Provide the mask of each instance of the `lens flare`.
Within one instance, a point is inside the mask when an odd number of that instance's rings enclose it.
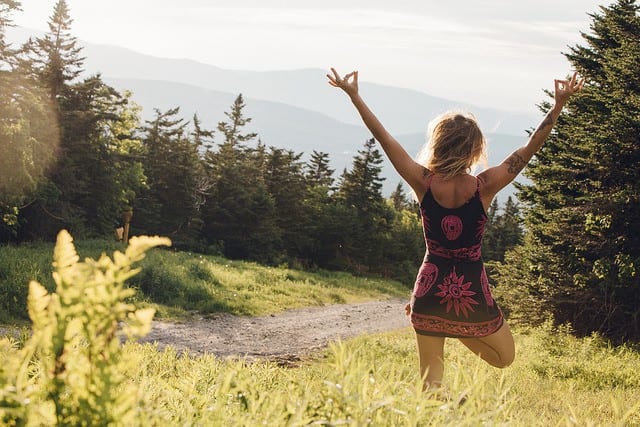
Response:
[[[39,87],[26,77],[14,72],[0,71],[0,203],[9,206],[22,203],[31,195],[56,160],[60,141],[60,136],[56,106],[46,90]]]

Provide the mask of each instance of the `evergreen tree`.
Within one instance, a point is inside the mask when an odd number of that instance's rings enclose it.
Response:
[[[232,106],[230,111],[225,113],[229,121],[218,123],[218,129],[225,138],[217,151],[208,151],[205,156],[206,170],[212,185],[204,207],[204,236],[208,244],[232,258],[249,259],[268,262],[277,261],[279,254],[276,248],[281,247],[281,236],[275,220],[275,203],[268,191],[265,180],[266,158],[264,147],[260,144],[251,150],[246,144],[256,138],[256,133],[243,133],[244,126],[252,120],[243,114],[244,103],[240,94]]]
[[[54,7],[53,13],[48,22],[49,31],[41,38],[36,38],[35,42],[31,47],[35,55],[33,59],[35,72],[49,91],[51,97],[54,101],[68,84],[82,73],[82,66],[85,58],[79,56],[82,48],[77,45],[77,39],[71,35],[70,31],[73,20],[70,18],[68,6],[66,0],[58,0]]]
[[[344,172],[341,178],[339,193],[347,205],[352,206],[362,212],[378,208],[383,202],[383,198],[381,193],[382,183],[385,179],[380,176],[382,169],[383,158],[381,153],[377,148],[375,139],[371,138],[365,142],[364,148],[358,151],[358,155],[354,157],[352,169]]]
[[[307,217],[304,206],[307,188],[303,171],[303,164],[300,160],[302,153],[297,154],[292,151],[271,147],[266,158],[265,182],[267,190],[274,201],[275,217],[275,224],[281,237],[282,248],[279,250],[286,252],[289,256],[298,260],[302,259],[302,248],[306,239],[304,227],[307,221]]]
[[[499,206],[497,196],[492,201],[492,202],[487,211],[487,221],[485,225],[485,233],[483,237],[482,250],[483,259],[488,261],[497,260],[499,259],[499,248],[500,244],[499,239],[499,231],[497,228]]]
[[[5,34],[7,27],[13,27],[11,15],[14,11],[19,11],[21,6],[21,2],[14,0],[0,0],[0,71],[4,70],[5,71],[11,69],[15,59],[15,52],[8,43],[7,45]]]
[[[502,213],[499,212],[498,201],[494,198],[487,213],[488,218],[483,239],[483,259],[489,261],[503,261],[505,253],[522,242],[523,233],[522,224],[522,219],[518,203],[514,202],[512,197],[508,196]]]
[[[6,241],[16,237],[21,223],[20,208],[31,203],[36,189],[44,180],[54,157],[58,142],[57,122],[53,107],[44,91],[39,88],[38,83],[23,72],[18,66],[18,52],[5,42],[5,29],[12,25],[11,13],[19,9],[20,2],[8,0],[0,0],[0,154],[0,230],[0,241]]]
[[[178,117],[179,107],[162,112],[156,109],[156,117],[143,128],[144,134],[143,142],[145,149],[144,170],[148,180],[148,187],[135,202],[136,207],[132,223],[134,231],[146,234],[169,235],[177,246],[190,247],[197,244],[202,223],[200,210],[204,199],[202,184],[204,172],[196,144],[188,137],[186,129],[188,123]]]
[[[213,148],[214,142],[214,131],[208,130],[203,128],[200,120],[196,113],[193,117],[193,130],[191,133],[191,137],[193,142],[197,148],[199,152],[209,150]]]
[[[334,170],[330,168],[329,154],[314,150],[304,168],[305,174],[306,188],[303,207],[305,214],[301,234],[298,238],[298,244],[302,259],[308,265],[326,268],[335,268],[343,229],[339,218],[343,217],[344,210],[342,204],[337,203],[333,190],[334,180],[333,176]]]
[[[351,170],[344,172],[341,178],[337,195],[339,200],[344,206],[344,217],[338,219],[344,228],[342,246],[342,254],[347,265],[357,269],[363,268],[367,270],[372,266],[381,263],[382,251],[381,243],[392,219],[392,214],[381,193],[382,183],[385,178],[380,177],[383,159],[381,152],[377,149],[375,139],[370,139],[365,142],[364,148],[355,156]]]
[[[250,123],[252,119],[245,116],[243,111],[246,106],[242,94],[239,94],[232,105],[230,111],[224,113],[227,117],[228,121],[219,122],[217,129],[225,137],[225,142],[230,148],[235,148],[237,144],[240,148],[244,148],[244,143],[252,141],[257,137],[257,133],[253,132],[246,133],[242,133],[245,127]]]
[[[334,181],[333,175],[335,170],[330,168],[329,155],[328,153],[313,150],[310,159],[307,163],[305,176],[308,184],[314,187],[321,186],[325,187],[329,191],[333,185]]]
[[[541,315],[544,308],[548,308],[558,322],[570,322],[578,333],[600,332],[616,339],[640,338],[640,235],[638,231],[640,224],[640,110],[640,8],[635,0],[619,0],[592,15],[591,34],[582,34],[586,44],[572,47],[566,56],[578,72],[587,78],[585,90],[573,99],[559,119],[555,130],[526,171],[534,184],[522,187],[518,198],[528,205],[526,216],[527,235],[524,247],[515,252],[501,273],[502,281],[512,286],[529,285],[529,296],[537,302]],[[548,109],[550,105],[543,103],[542,110]]]
[[[415,204],[411,200],[406,194],[403,185],[400,181],[392,193],[391,192],[390,199],[396,211],[408,210],[414,208]]]
[[[49,175],[49,182],[39,187],[37,198],[23,213],[28,225],[22,232],[23,238],[54,236],[60,228],[68,228],[81,235],[111,235],[114,228],[121,223],[122,211],[130,207],[133,199],[142,186],[144,177],[139,159],[141,148],[140,143],[133,135],[138,125],[137,108],[129,104],[129,95],[123,96],[102,81],[98,75],[64,88],[63,93],[58,97],[60,120],[63,135],[58,152],[58,158]]]

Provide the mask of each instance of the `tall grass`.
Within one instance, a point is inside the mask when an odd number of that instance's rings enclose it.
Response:
[[[275,313],[291,308],[399,297],[409,297],[409,286],[395,281],[352,276],[347,273],[322,271],[308,272],[281,267],[262,266],[252,262],[232,261],[224,258],[170,250],[154,250],[140,264],[142,272],[130,280],[129,285],[140,290],[136,297],[138,301],[156,308],[160,317],[180,317],[194,310],[203,313],[224,312],[247,315],[262,315]],[[51,259],[53,244],[38,243],[15,246],[0,246],[0,323],[7,323],[26,318],[26,305],[27,286],[30,280],[37,280],[51,292],[54,288],[51,273]],[[100,240],[84,240],[75,243],[81,257],[98,258],[103,251],[109,254],[124,247],[116,242]]]
[[[504,371],[491,368],[453,339],[446,343],[446,393],[421,391],[413,333],[409,331],[365,336],[343,343],[333,344],[328,351],[296,368],[284,368],[272,362],[246,363],[240,360],[223,360],[210,356],[193,357],[168,349],[160,353],[152,346],[128,345],[125,351],[135,360],[136,369],[127,373],[140,386],[143,420],[150,425],[259,426],[345,425],[354,426],[463,426],[496,425],[530,426],[545,425],[613,425],[624,426],[640,424],[640,354],[628,347],[611,348],[597,338],[576,339],[565,332],[547,326],[516,335],[519,355],[515,363]]]

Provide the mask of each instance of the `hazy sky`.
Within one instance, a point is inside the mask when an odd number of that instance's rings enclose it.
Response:
[[[611,3],[604,0],[537,0],[528,2],[515,0],[356,0],[346,1],[324,0],[180,0],[67,0],[74,20],[73,34],[88,42],[118,45],[156,56],[193,59],[223,68],[257,70],[336,67],[343,72],[358,69],[363,80],[420,90],[429,94],[485,106],[528,111],[543,98],[542,88],[551,88],[553,78],[562,77],[571,70],[562,53],[568,51],[568,46],[582,42],[580,31],[588,32],[591,19],[587,14],[598,11],[598,5]],[[22,0],[23,12],[14,15],[15,24],[44,30],[56,0]]]

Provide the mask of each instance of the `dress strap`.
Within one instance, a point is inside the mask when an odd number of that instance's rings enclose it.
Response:
[[[479,177],[476,176],[476,192],[479,196],[480,192],[480,181]]]

